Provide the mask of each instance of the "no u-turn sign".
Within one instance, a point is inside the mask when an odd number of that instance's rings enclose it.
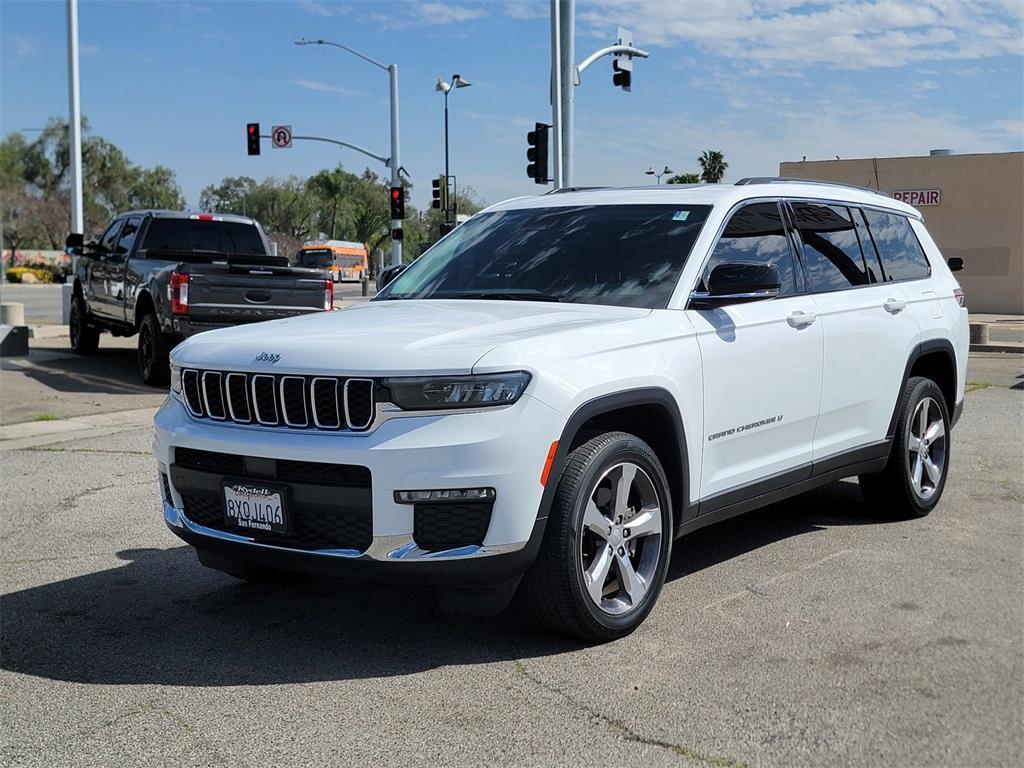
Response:
[[[291,148],[292,144],[292,127],[289,125],[280,125],[278,126],[272,126],[271,131],[272,144],[274,148]]]

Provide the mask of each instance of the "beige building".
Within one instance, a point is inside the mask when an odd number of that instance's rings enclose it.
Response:
[[[946,257],[962,257],[965,269],[955,274],[966,294],[971,312],[1024,314],[1024,152],[986,154],[935,154],[926,156],[790,162],[780,162],[780,176],[835,181],[882,190],[919,208],[930,232]]]

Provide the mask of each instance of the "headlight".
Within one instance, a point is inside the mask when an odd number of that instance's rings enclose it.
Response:
[[[181,381],[181,366],[171,365],[170,368],[170,389],[172,393],[179,394],[181,393],[182,386]]]
[[[413,378],[394,378],[382,380],[381,384],[389,390],[394,404],[405,410],[423,410],[469,408],[507,405],[517,401],[530,381],[530,374],[522,371],[507,373],[455,376]]]

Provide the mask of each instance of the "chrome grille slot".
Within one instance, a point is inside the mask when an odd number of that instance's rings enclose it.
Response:
[[[271,375],[253,375],[252,380],[252,389],[254,410],[257,421],[261,424],[277,426],[279,421],[275,382],[275,377]]]
[[[306,412],[306,389],[305,378],[298,376],[281,376],[280,381],[280,388],[281,412],[286,425],[294,427],[306,427],[308,423]]]
[[[205,415],[199,383],[199,375],[198,371],[192,370],[185,370],[182,375],[182,387],[186,404],[190,412],[195,416],[201,416]]]
[[[205,371],[201,376],[204,403],[207,415],[214,420],[223,420],[227,417],[221,386],[222,376],[220,372],[212,371]]]
[[[232,420],[241,423],[248,423],[252,421],[248,392],[248,378],[246,374],[240,373],[229,373],[225,378],[225,387],[228,410]]]
[[[311,386],[311,395],[312,413],[314,424],[320,429],[338,429],[341,425],[338,397],[338,380],[333,378],[313,378]]]
[[[374,417],[373,386],[374,382],[370,379],[347,379],[344,384],[344,407],[347,426],[353,430],[366,430],[372,422]]]
[[[247,424],[257,423],[264,426],[333,430],[366,431],[372,426],[376,417],[374,380],[363,378],[323,377],[283,374],[206,371],[186,369],[182,371],[182,393],[187,408],[193,417]]]

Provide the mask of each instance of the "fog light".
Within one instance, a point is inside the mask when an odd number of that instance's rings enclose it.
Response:
[[[466,488],[460,489],[422,490],[406,491],[394,491],[394,498],[397,504],[411,504],[427,502],[456,501],[493,501],[496,495],[495,488]]]

